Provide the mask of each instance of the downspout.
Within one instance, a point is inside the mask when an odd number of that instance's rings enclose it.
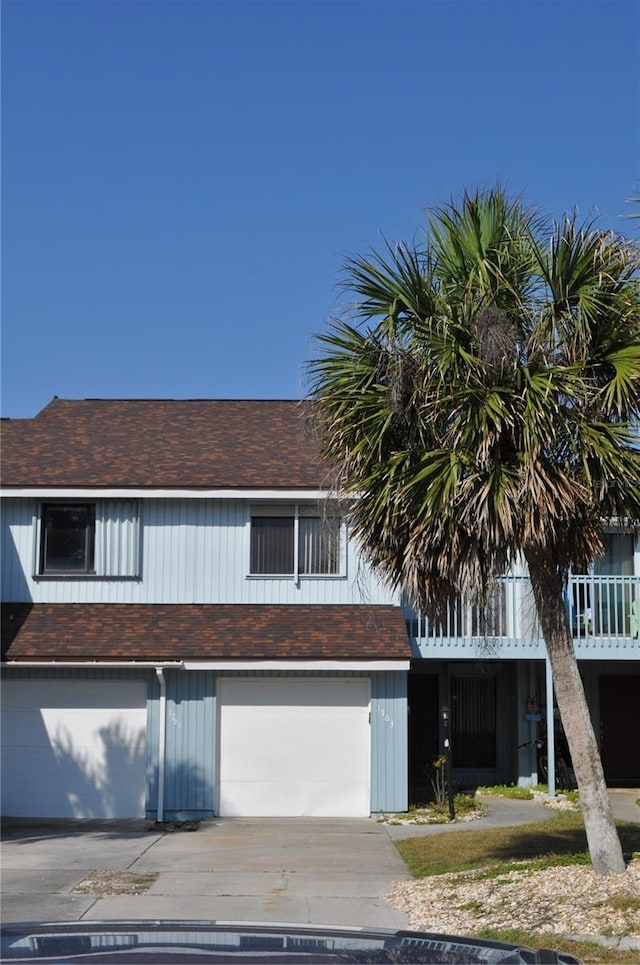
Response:
[[[556,792],[555,781],[555,735],[554,712],[554,700],[553,677],[551,663],[548,656],[546,658],[546,734],[547,768],[548,772],[547,776],[548,792],[548,797],[555,797]]]
[[[166,731],[166,682],[163,671],[163,667],[157,666],[155,668],[160,690],[158,736],[158,785],[157,808],[157,822],[160,823],[164,821],[164,801],[165,779]]]

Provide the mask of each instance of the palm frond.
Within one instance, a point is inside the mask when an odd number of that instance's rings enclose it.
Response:
[[[310,367],[310,387],[320,425],[323,448],[344,491],[359,496],[350,502],[351,524],[370,562],[385,579],[432,612],[459,592],[482,600],[497,575],[527,547],[551,547],[563,572],[573,563],[581,565],[601,549],[602,516],[624,515],[640,521],[640,477],[637,426],[640,377],[640,253],[625,239],[569,215],[557,223],[543,224],[539,216],[498,190],[468,195],[431,213],[424,248],[385,244],[383,252],[346,260],[344,285],[353,296],[354,325],[336,320],[318,340],[320,356]]]
[[[345,260],[345,276],[342,286],[355,295],[356,299],[352,309],[355,316],[364,321],[375,319],[384,322],[389,333],[395,332],[397,327],[419,318],[427,317],[433,313],[436,296],[431,284],[428,253],[402,244],[393,245],[385,240],[385,254],[372,251],[367,258],[352,256]]]

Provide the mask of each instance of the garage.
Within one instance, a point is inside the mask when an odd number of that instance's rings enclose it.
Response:
[[[141,680],[33,679],[12,680],[6,677],[2,682],[2,811],[5,816],[97,819],[143,817],[145,813],[146,743],[146,714],[147,684]]]
[[[222,678],[218,688],[218,813],[222,816],[367,816],[370,812],[370,729],[369,716],[370,686],[368,678],[337,678],[264,677],[260,678]]]

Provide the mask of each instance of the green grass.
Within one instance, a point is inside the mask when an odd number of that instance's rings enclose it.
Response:
[[[560,855],[556,854],[524,860],[512,860],[507,863],[502,863],[481,868],[468,870],[464,872],[468,880],[478,881],[496,879],[502,879],[509,871],[528,872],[544,871],[550,868],[580,865],[589,866],[591,861],[587,852],[579,854]]]
[[[511,799],[526,800],[532,800],[534,796],[534,792],[539,792],[544,794],[548,794],[548,786],[545,784],[538,784],[534,786],[524,787],[513,785],[478,786],[475,792],[484,795],[498,796]],[[557,792],[557,794],[561,795],[573,803],[579,803],[579,795],[577,790],[566,790]]]
[[[588,941],[573,941],[552,933],[527,931],[518,929],[506,930],[483,930],[477,933],[479,937],[497,941],[508,942],[526,946],[537,949],[542,948],[551,948],[572,954],[586,965],[638,965],[639,955],[638,950],[623,950],[613,949]]]
[[[624,913],[635,912],[640,921],[640,897],[622,896],[615,896],[607,900],[607,906]]]
[[[417,878],[448,873],[475,871],[473,880],[498,879],[510,870],[542,871],[552,867],[590,863],[582,814],[578,811],[559,811],[544,821],[514,827],[485,829],[481,831],[454,831],[441,835],[400,840],[395,842],[412,875]],[[520,944],[535,948],[555,948],[572,954],[587,965],[638,965],[640,958],[639,950],[618,950],[587,941],[570,941],[559,934],[511,929],[507,930],[482,930],[477,932],[478,937]],[[617,821],[617,826],[625,857],[630,858],[640,852],[640,826],[636,823]],[[616,899],[624,905],[623,910],[640,911],[640,899],[626,898]]]
[[[545,867],[561,864],[589,864],[589,859],[585,831],[581,812],[560,811],[544,821],[512,827],[487,829],[474,833],[464,830],[428,837],[414,837],[394,842],[412,875],[417,878],[453,872],[499,867],[504,871],[506,862],[546,862]],[[616,822],[624,853],[629,855],[640,850],[640,826],[629,822]]]
[[[533,790],[529,787],[524,787],[513,785],[497,785],[489,787],[483,786],[479,786],[476,793],[487,795],[498,796],[511,799],[529,800],[533,799]]]

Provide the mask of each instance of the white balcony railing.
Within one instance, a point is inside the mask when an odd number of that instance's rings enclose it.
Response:
[[[506,576],[499,580],[492,598],[484,608],[465,603],[462,599],[447,607],[440,619],[431,619],[409,607],[405,607],[409,634],[423,651],[446,644],[453,645],[473,642],[519,644],[525,646],[541,642],[541,634],[535,611],[529,578],[525,576]],[[640,626],[640,575],[616,576],[575,575],[570,578],[566,596],[567,615],[576,645],[621,640],[638,641]]]
[[[590,637],[629,637],[633,639],[638,638],[640,614],[640,576],[615,576],[573,575],[570,581],[567,597],[567,605],[569,621],[574,637],[578,640]]]

